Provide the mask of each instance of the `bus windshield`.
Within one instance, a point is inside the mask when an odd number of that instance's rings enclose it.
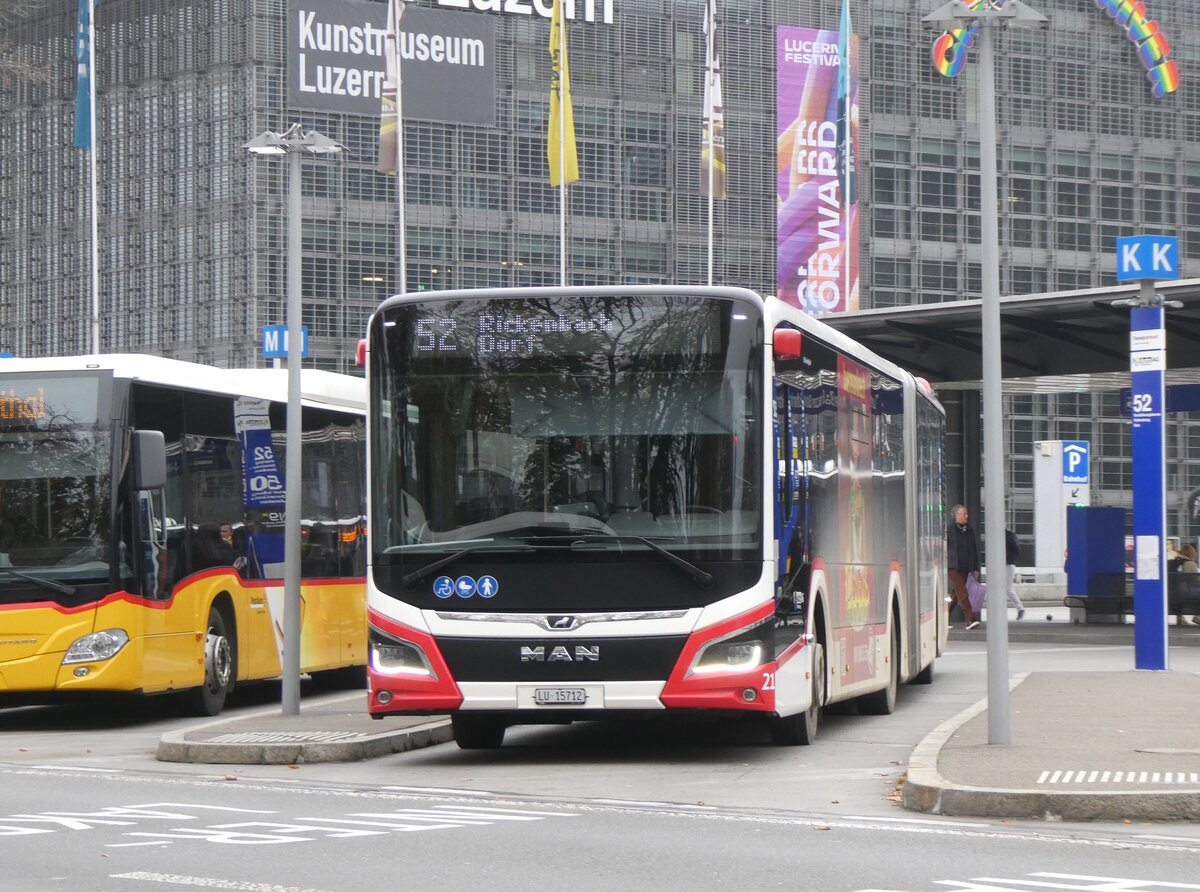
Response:
[[[0,587],[20,586],[27,589],[36,579],[62,582],[107,580],[108,574],[111,445],[108,432],[97,430],[99,378],[14,379],[5,377],[0,395]]]
[[[533,562],[540,547],[569,547],[590,553],[616,550],[650,561],[664,548],[691,561],[751,560],[761,557],[761,436],[762,318],[757,305],[726,298],[641,293],[635,296],[569,295],[527,298],[441,299],[387,306],[376,316],[372,362],[375,406],[372,548],[379,562],[415,569],[461,550],[510,550]]]

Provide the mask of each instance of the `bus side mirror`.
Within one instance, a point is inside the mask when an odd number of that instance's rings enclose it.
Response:
[[[135,430],[132,435],[131,452],[131,478],[134,490],[155,490],[165,488],[167,480],[165,440],[162,432],[149,430]]]

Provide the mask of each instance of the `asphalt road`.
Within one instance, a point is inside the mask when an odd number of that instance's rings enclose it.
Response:
[[[0,850],[7,889],[23,892],[57,887],[122,892],[139,889],[200,887],[254,890],[328,890],[552,888],[630,890],[768,888],[816,890],[1075,889],[1103,892],[1193,889],[1200,842],[1160,828],[1048,830],[983,822],[804,814],[793,811],[646,805],[562,799],[451,795],[311,784],[41,768],[4,769],[5,806],[0,811]]]
[[[0,711],[0,860],[3,889],[128,890],[162,888],[377,890],[564,886],[575,889],[719,889],[741,887],[909,892],[942,889],[1072,889],[1086,892],[1200,890],[1200,828],[1186,825],[1076,825],[943,819],[904,812],[893,800],[909,751],[929,730],[986,693],[985,646],[958,642],[938,664],[933,686],[904,688],[896,714],[886,717],[829,715],[813,748],[775,748],[757,723],[671,720],[513,729],[499,752],[463,752],[451,744],[356,764],[230,767],[157,763],[152,754],[162,731],[191,722],[155,706],[111,708],[42,707]],[[1129,669],[1133,659],[1129,647],[1013,646],[1010,671]],[[277,699],[277,685],[243,690],[234,710],[259,709]],[[1200,648],[1171,653],[1175,671],[1200,671]]]

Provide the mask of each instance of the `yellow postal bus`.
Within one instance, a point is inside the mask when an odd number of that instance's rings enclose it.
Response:
[[[281,674],[284,525],[286,371],[273,369],[228,370],[142,355],[102,355],[28,360],[0,359],[0,705],[60,694],[187,691],[196,713],[216,715],[236,682]],[[308,369],[302,371],[302,671],[345,676],[361,671],[366,661],[364,475],[363,457],[365,386],[361,379]]]

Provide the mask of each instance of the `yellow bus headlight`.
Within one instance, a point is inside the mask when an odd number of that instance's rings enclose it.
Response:
[[[116,655],[129,641],[129,635],[123,630],[114,628],[91,633],[75,640],[66,651],[62,661],[64,665],[107,660]]]

